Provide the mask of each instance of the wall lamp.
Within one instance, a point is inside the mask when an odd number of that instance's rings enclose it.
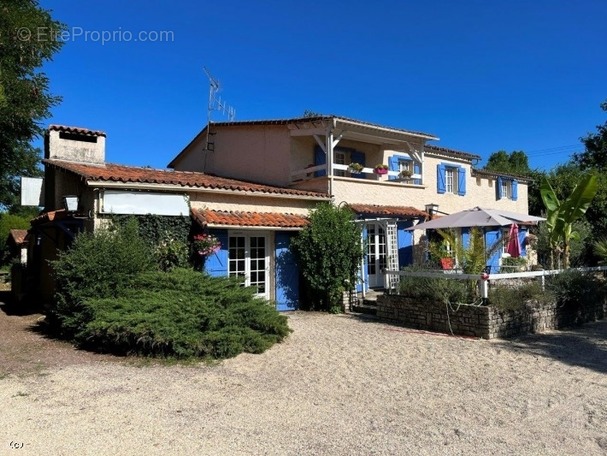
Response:
[[[75,212],[78,210],[78,206],[79,200],[78,196],[72,195],[67,195],[63,197],[63,203],[64,207],[67,212]]]
[[[430,203],[425,205],[425,211],[429,214],[431,219],[432,219],[434,215],[439,214],[445,215],[449,215],[449,214],[438,210],[439,206],[439,205],[434,203]]]

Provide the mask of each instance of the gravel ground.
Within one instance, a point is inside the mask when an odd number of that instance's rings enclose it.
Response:
[[[81,352],[27,330],[37,317],[13,317],[0,312],[0,361],[0,454],[47,455],[237,455],[241,454],[296,455],[397,455],[607,455],[607,321],[589,324],[578,330],[556,331],[509,341],[489,341],[460,338],[410,330],[356,317],[297,312],[290,314],[291,336],[262,355],[242,355],[213,366],[203,365],[185,366],[149,365]],[[20,371],[15,358],[20,350],[7,351],[7,346],[26,342],[4,340],[10,327],[32,339],[20,362],[34,364]]]

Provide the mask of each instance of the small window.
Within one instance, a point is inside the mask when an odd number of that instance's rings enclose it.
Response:
[[[445,170],[445,189],[446,193],[450,193],[457,194],[458,192],[458,169],[453,167],[447,167]]]
[[[503,179],[501,185],[502,198],[508,199],[512,199],[512,190],[511,181],[507,180]]]

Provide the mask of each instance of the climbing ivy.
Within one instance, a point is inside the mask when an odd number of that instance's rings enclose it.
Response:
[[[177,267],[186,267],[189,265],[190,251],[188,238],[192,228],[192,219],[188,216],[164,216],[147,214],[138,216],[126,215],[116,215],[112,217],[113,222],[120,226],[124,227],[129,219],[135,218],[138,223],[139,236],[150,246],[157,262],[161,270],[167,271]]]

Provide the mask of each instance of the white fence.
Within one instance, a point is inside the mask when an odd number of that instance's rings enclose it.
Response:
[[[483,279],[480,274],[465,274],[458,271],[403,271],[385,270],[385,279],[386,289],[392,291],[398,288],[400,277],[419,277],[458,280],[495,281],[507,279],[541,278],[542,289],[544,289],[546,276],[550,276],[573,270],[583,272],[596,272],[607,271],[607,266],[601,266],[599,267],[592,267],[535,271],[511,273],[501,273],[488,275],[486,279]]]

